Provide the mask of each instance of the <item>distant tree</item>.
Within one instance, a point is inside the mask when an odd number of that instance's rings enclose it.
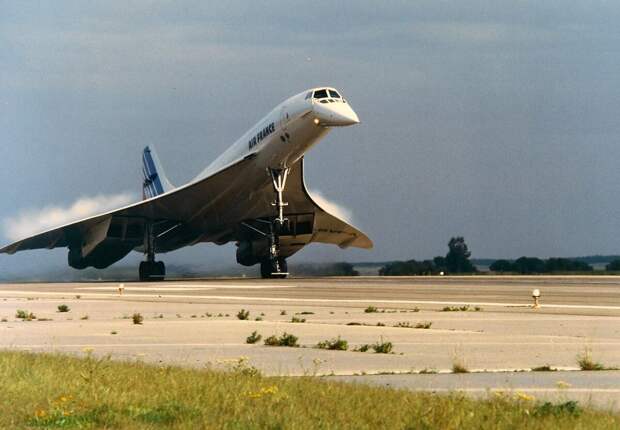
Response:
[[[503,259],[499,259],[492,263],[489,267],[490,271],[497,272],[512,272],[516,271],[515,265],[511,261]]]
[[[593,271],[593,268],[588,264],[582,261],[576,261],[571,259],[559,258],[550,258],[545,261],[545,272],[588,272]]]
[[[333,265],[333,269],[338,276],[358,276],[359,272],[355,270],[353,265],[349,263],[345,262],[340,262]]]
[[[445,263],[447,271],[451,273],[470,273],[478,271],[469,259],[471,254],[463,237],[452,237],[448,243],[449,251],[445,258]]]
[[[433,258],[433,263],[435,267],[435,269],[439,272],[444,272],[447,270],[446,267],[446,262],[445,257],[441,256],[437,256]]]
[[[609,271],[620,271],[620,259],[616,259],[607,264],[606,266],[606,270]]]
[[[399,261],[388,263],[379,270],[379,275],[384,276],[400,276],[423,275],[430,275],[436,272],[436,268],[432,261],[426,260],[420,262],[412,259],[408,261]]]
[[[527,257],[523,256],[518,259],[514,262],[515,270],[521,274],[540,273],[545,273],[545,262],[539,258],[533,257]]]

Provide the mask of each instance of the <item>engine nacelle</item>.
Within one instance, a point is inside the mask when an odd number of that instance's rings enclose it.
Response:
[[[70,247],[68,255],[68,264],[73,268],[81,270],[91,266],[98,269],[102,269],[107,267],[123,258],[131,251],[134,246],[133,244],[129,244],[114,240],[105,240],[99,244],[87,255],[83,256],[81,247]]]
[[[68,254],[68,263],[70,267],[81,270],[89,266],[87,258],[82,257],[81,253],[81,249],[79,248],[70,248]]]
[[[239,264],[246,266],[253,266],[269,256],[269,245],[267,239],[259,239],[261,240],[249,241],[242,241],[238,243],[238,247],[236,253],[236,259]]]

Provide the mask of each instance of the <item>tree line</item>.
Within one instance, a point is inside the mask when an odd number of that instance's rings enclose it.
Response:
[[[490,271],[502,273],[537,274],[559,272],[592,272],[594,268],[585,262],[564,258],[551,258],[544,260],[539,258],[523,256],[513,261],[503,259],[497,260],[489,266]]]
[[[448,253],[444,256],[437,256],[430,260],[418,261],[414,259],[406,261],[396,261],[385,264],[379,271],[379,275],[386,276],[453,274],[465,274],[476,273],[477,269],[470,260],[471,254],[463,237],[452,237],[448,244]],[[581,259],[557,258],[539,259],[541,258],[524,256],[514,260],[503,259],[495,260],[489,267],[489,271],[499,273],[532,274],[538,274],[578,272],[590,272],[594,270],[592,266]],[[620,271],[620,259],[615,259],[605,266],[607,271]]]
[[[379,275],[386,276],[425,275],[430,275],[444,273],[474,273],[478,271],[470,260],[471,254],[463,237],[452,237],[448,244],[448,253],[444,256],[439,256],[435,257],[431,260],[417,261],[413,259],[406,261],[399,261],[388,263],[379,270]]]

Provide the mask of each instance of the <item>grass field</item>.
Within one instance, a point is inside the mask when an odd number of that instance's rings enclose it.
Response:
[[[125,363],[91,357],[86,353],[86,358],[14,352],[0,352],[0,429],[42,428],[219,429],[311,429],[320,428],[383,429],[620,429],[620,416],[609,413],[594,411],[571,402],[563,404],[543,404],[524,394],[491,395],[488,400],[474,400],[458,395],[436,395],[369,387],[351,384],[326,382],[313,377],[263,377],[242,361],[231,365],[230,371],[196,370],[172,367],[160,367],[138,363]]]

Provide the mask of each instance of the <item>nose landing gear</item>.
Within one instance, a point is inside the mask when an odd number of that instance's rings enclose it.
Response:
[[[269,227],[269,232],[267,235],[269,242],[269,256],[260,262],[261,270],[261,278],[285,278],[289,275],[288,271],[286,259],[280,255],[280,250],[279,235],[285,222],[289,221],[284,216],[284,208],[289,205],[283,199],[283,195],[289,171],[289,167],[283,169],[269,169],[276,198],[276,200],[271,204],[277,208],[277,216],[272,221],[268,221]]]

